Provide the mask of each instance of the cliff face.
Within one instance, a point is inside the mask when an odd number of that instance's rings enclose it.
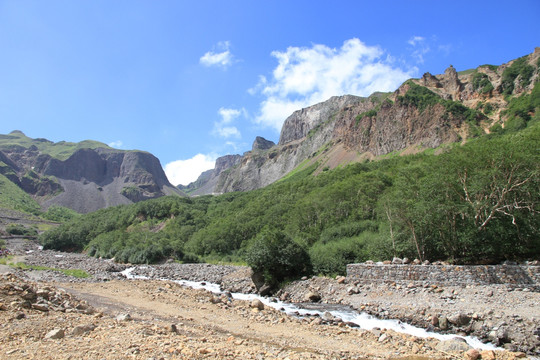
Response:
[[[130,203],[171,194],[183,194],[169,183],[158,159],[149,153],[138,151],[124,151],[103,147],[77,149],[65,159],[60,159],[38,149],[36,145],[26,146],[13,144],[8,145],[2,144],[0,148],[0,161],[5,165],[2,171],[10,175],[9,179],[17,184],[24,190],[35,197],[45,209],[52,205],[61,205],[83,213],[94,211],[106,207]],[[18,132],[15,136],[25,140],[24,144],[38,140],[27,138]],[[16,138],[10,141],[17,142]]]
[[[429,148],[437,148],[443,144],[466,140],[474,132],[488,132],[490,127],[498,123],[504,126],[504,112],[508,104],[505,95],[517,96],[531,91],[539,75],[540,47],[534,53],[500,66],[485,65],[459,74],[451,64],[441,75],[424,74],[421,79],[412,79],[404,83],[394,93],[388,94],[375,93],[367,99],[349,95],[333,97],[326,101],[295,112],[285,120],[278,144],[270,147],[255,148],[244,154],[238,162],[227,169],[221,168],[213,173],[212,185],[193,192],[199,194],[251,190],[266,186],[280,179],[297,167],[318,163],[318,171],[369,158],[373,158],[394,152],[412,153]],[[524,72],[509,78],[507,69],[519,61],[532,69],[528,81],[524,81]]]

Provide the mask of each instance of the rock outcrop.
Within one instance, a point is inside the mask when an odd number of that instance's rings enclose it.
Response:
[[[508,102],[503,95],[503,73],[518,59],[499,66],[486,65],[460,73],[451,65],[440,75],[425,74],[419,79],[412,79],[404,83],[393,93],[376,93],[367,98],[348,95],[333,97],[324,102],[296,111],[284,121],[278,144],[273,146],[256,138],[252,151],[247,152],[228,168],[218,167],[209,173],[204,173],[198,181],[205,184],[201,188],[194,184],[192,194],[203,194],[253,190],[266,186],[282,178],[294,170],[317,164],[316,172],[357,161],[374,158],[394,152],[410,153],[438,147],[443,144],[466,140],[471,131],[488,131],[489,127],[500,122]],[[540,47],[533,53],[521,59],[534,69],[527,86],[523,86],[522,78],[518,75],[514,80],[512,96],[531,91],[539,75],[538,64],[540,56]],[[421,105],[422,95],[408,102],[407,95],[413,86],[428,89],[427,95],[432,101]],[[473,122],[462,111],[467,108],[475,113]],[[479,111],[484,107],[490,111]]]

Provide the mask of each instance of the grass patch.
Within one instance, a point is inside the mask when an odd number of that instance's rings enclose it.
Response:
[[[14,268],[25,270],[46,270],[57,271],[62,273],[68,276],[79,278],[87,278],[91,276],[85,271],[78,269],[61,269],[41,266],[33,265],[29,265],[23,262],[18,262],[14,263],[12,255],[6,257],[0,258],[0,265],[7,265]]]

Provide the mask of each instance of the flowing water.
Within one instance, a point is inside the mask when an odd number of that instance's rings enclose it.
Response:
[[[449,334],[441,334],[425,330],[397,320],[379,319],[364,312],[359,312],[353,309],[348,306],[336,304],[322,304],[316,303],[298,304],[283,302],[273,298],[264,297],[254,294],[232,293],[233,299],[250,301],[256,299],[261,301],[265,305],[284,312],[289,315],[302,317],[307,316],[322,316],[326,313],[330,313],[333,317],[338,318],[347,323],[355,324],[362,329],[369,330],[376,328],[383,329],[388,329],[422,338],[432,337],[441,340],[449,340],[455,338],[462,338],[473,348],[485,350],[503,350],[491,344],[487,344],[474,337]],[[161,279],[175,282],[184,286],[196,289],[203,289],[218,294],[224,293],[217,284],[184,280],[179,280]],[[133,267],[127,269],[122,272],[128,279],[150,279],[147,277],[134,275],[130,274],[137,268]]]

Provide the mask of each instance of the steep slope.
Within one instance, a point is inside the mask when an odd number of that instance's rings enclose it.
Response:
[[[257,189],[275,182],[294,170],[315,163],[319,164],[317,172],[349,163],[383,156],[394,152],[411,153],[452,143],[466,141],[468,137],[480,136],[497,127],[504,127],[509,117],[507,111],[512,98],[531,92],[538,78],[540,48],[536,48],[534,53],[499,66],[487,65],[459,73],[450,65],[444,74],[434,75],[427,73],[419,79],[409,79],[392,94],[376,93],[367,98],[363,98],[349,95],[333,97],[327,101],[296,111],[284,121],[278,145],[264,149],[254,149],[244,154],[237,164],[232,164],[227,170],[220,166],[218,172],[212,172],[212,180],[204,183],[204,187],[193,186],[195,194],[219,193]]]
[[[53,143],[44,139],[33,139],[26,137],[21,131],[15,131],[7,135],[0,135],[0,172],[37,200],[45,209],[53,205],[61,205],[83,213],[94,211],[105,207],[135,202],[165,195],[176,194],[181,195],[180,191],[170,184],[157,158],[148,153],[140,151],[124,151],[113,149],[102,143],[87,141],[79,143]]]

